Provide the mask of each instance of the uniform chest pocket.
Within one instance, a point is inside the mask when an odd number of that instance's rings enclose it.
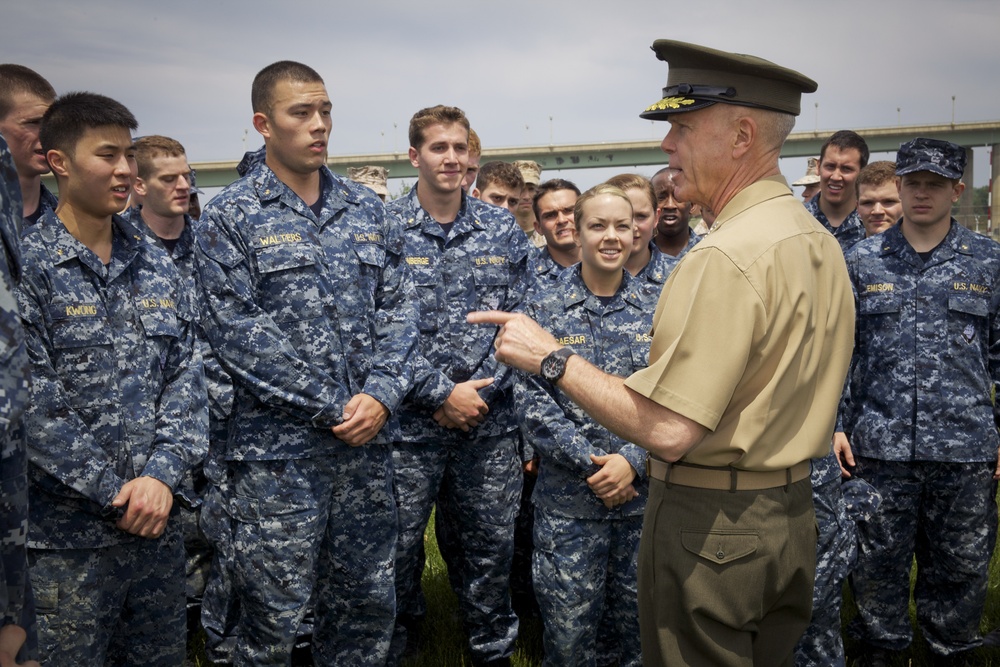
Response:
[[[410,263],[411,278],[415,287],[415,292],[418,302],[418,317],[417,326],[419,331],[426,333],[436,332],[442,319],[441,304],[438,285],[441,279],[437,271],[430,264]]]
[[[180,333],[180,328],[177,316],[175,311],[166,309],[157,309],[153,310],[141,310],[139,315],[142,326],[147,337],[154,337],[163,336],[175,338],[179,337]]]
[[[859,311],[862,316],[872,316],[898,313],[900,310],[900,300],[895,294],[889,293],[879,294],[861,297],[859,304]]]
[[[258,290],[259,305],[278,323],[315,319],[323,314],[324,301],[330,290],[327,283],[321,278],[316,267],[318,260],[315,247],[308,243],[287,243],[255,248],[257,265],[260,275]]]
[[[472,273],[476,291],[477,309],[488,310],[500,309],[507,303],[507,289],[509,281],[509,273],[507,257],[480,257],[472,259]]]
[[[651,336],[644,334],[636,334],[633,341],[631,341],[630,345],[633,368],[637,370],[645,368],[649,365],[649,354],[651,343]]]
[[[989,301],[983,297],[968,295],[951,295],[948,300],[949,333],[953,341],[961,346],[971,344],[978,338],[985,342],[987,333],[989,310]]]
[[[116,361],[113,349],[113,335],[104,307],[98,303],[70,306],[52,306],[49,311],[52,316],[51,337],[53,352],[52,363],[65,388],[69,404],[74,408],[99,404],[108,404],[113,398],[113,392],[108,391],[116,368]]]
[[[472,259],[472,274],[477,287],[481,286],[486,288],[504,286],[508,285],[509,275],[507,262],[505,257],[486,257]]]
[[[864,295],[859,298],[857,328],[859,344],[878,352],[866,355],[871,365],[878,368],[890,368],[896,363],[900,322],[901,300],[896,294],[890,292]]]
[[[310,245],[301,243],[259,247],[255,248],[258,268],[262,274],[271,274],[276,272],[293,270],[314,265],[316,261],[314,250]]]

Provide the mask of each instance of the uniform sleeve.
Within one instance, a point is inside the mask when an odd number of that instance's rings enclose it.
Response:
[[[844,432],[849,435],[853,433],[854,420],[855,416],[852,398],[852,379],[855,375],[859,359],[858,353],[861,349],[860,328],[860,317],[857,281],[857,253],[849,253],[846,259],[852,292],[853,303],[855,304],[855,317],[854,346],[837,413],[835,432]]]
[[[6,266],[0,267],[0,626],[21,623],[26,601],[28,572],[27,565],[26,538],[28,522],[27,471],[27,457],[21,418],[28,399],[28,357]],[[5,258],[5,252],[0,242],[0,262]]]
[[[414,404],[418,405],[430,411],[435,411],[445,402],[453,390],[456,383],[450,380],[445,373],[431,365],[423,355],[416,353],[414,357],[414,366],[413,388],[410,397]]]
[[[25,418],[29,462],[106,510],[124,483],[80,416],[70,405],[64,385],[54,369],[50,352],[53,348],[43,317],[41,291],[27,274],[18,290],[18,303],[25,330],[26,342],[32,370],[31,399]]]
[[[364,392],[379,400],[390,412],[394,412],[402,401],[412,383],[415,359],[419,356],[416,352],[417,332],[416,328],[417,314],[413,285],[403,258],[403,241],[401,228],[386,215],[382,220],[386,242],[386,260],[375,295],[375,349],[371,369],[365,381]]]
[[[600,469],[590,459],[590,455],[602,455],[607,452],[592,445],[584,436],[558,403],[554,395],[555,390],[545,379],[518,371],[514,375],[514,400],[522,432],[530,435],[530,443],[546,464],[550,462],[563,468],[578,473],[583,480]]]
[[[754,340],[764,335],[764,305],[759,293],[723,251],[715,248],[693,249],[671,275],[665,287],[667,295],[660,303],[655,317],[649,367],[633,374],[624,384],[638,393],[712,430],[717,427],[746,369]]]
[[[989,372],[994,394],[1000,393],[1000,270],[995,272],[994,289],[991,297],[989,325],[990,329],[990,337],[988,355]],[[1000,430],[1000,400],[993,400],[994,424]]]
[[[245,213],[238,205],[223,205],[215,207],[209,205],[199,222],[197,237],[196,258],[202,301],[202,326],[222,367],[262,402],[284,410],[320,428],[329,428],[341,422],[343,409],[349,399],[348,390],[321,369],[315,367],[297,354],[270,315],[259,307],[249,247],[239,232],[240,223],[245,221]]]
[[[188,471],[204,459],[208,446],[208,405],[204,371],[201,354],[195,342],[195,326],[192,320],[190,301],[184,298],[185,304],[180,310],[187,313],[180,317],[181,327],[180,334],[171,345],[165,366],[165,378],[158,403],[157,413],[156,435],[150,456],[143,468],[142,475],[158,479],[175,491]]]
[[[626,442],[618,451],[617,453],[625,458],[634,470],[636,474],[635,482],[646,480],[646,470],[645,465],[648,454],[646,450],[630,442]]]

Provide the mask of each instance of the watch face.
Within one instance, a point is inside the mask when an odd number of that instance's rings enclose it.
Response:
[[[554,381],[560,378],[564,371],[566,362],[565,358],[555,354],[550,354],[544,358],[541,364],[541,374],[547,381]]]

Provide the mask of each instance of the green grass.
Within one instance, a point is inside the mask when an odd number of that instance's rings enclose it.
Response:
[[[425,534],[425,546],[427,561],[422,581],[428,607],[423,636],[422,654],[419,659],[404,663],[404,667],[471,667],[471,660],[465,648],[465,639],[458,613],[457,601],[449,585],[446,570],[434,536],[434,514]],[[522,621],[513,663],[515,667],[538,667],[541,663],[541,624],[536,620]],[[1000,628],[1000,557],[996,551],[990,566],[990,584],[981,626],[983,633]],[[897,667],[930,667],[930,659],[927,647],[915,625],[915,611],[911,601],[911,620],[914,624],[914,642],[910,649],[894,662]],[[190,663],[194,667],[212,667],[200,651],[205,638],[198,636],[189,647]],[[976,655],[974,665],[985,667],[1000,667],[1000,650],[983,650]],[[857,610],[846,586],[843,613],[844,627],[854,616]],[[845,639],[845,645],[849,653],[856,645],[849,639]],[[914,582],[915,567],[911,577],[911,589]]]

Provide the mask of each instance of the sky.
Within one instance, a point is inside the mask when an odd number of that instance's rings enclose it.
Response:
[[[168,134],[185,144],[190,162],[240,159],[244,150],[263,144],[250,123],[250,85],[257,70],[279,59],[301,60],[324,76],[334,106],[331,155],[405,151],[408,120],[419,108],[444,103],[463,108],[486,147],[660,139],[669,125],[639,119],[638,112],[659,98],[668,69],[648,48],[658,38],[677,39],[762,57],[801,72],[819,82],[818,92],[804,97],[796,131],[952,122],[960,122],[1000,120],[1000,3],[995,0],[842,0],[834,4],[807,0],[700,0],[684,3],[673,0],[586,0],[346,1],[174,0],[170,2],[107,0],[35,0],[6,4],[0,26],[0,61],[25,64],[45,76],[59,93],[87,89],[121,100],[139,119],[139,134]],[[600,170],[556,172],[587,188],[612,174]],[[976,186],[988,182],[988,152],[977,149]],[[782,170],[791,181],[804,174],[804,160],[782,160]]]

